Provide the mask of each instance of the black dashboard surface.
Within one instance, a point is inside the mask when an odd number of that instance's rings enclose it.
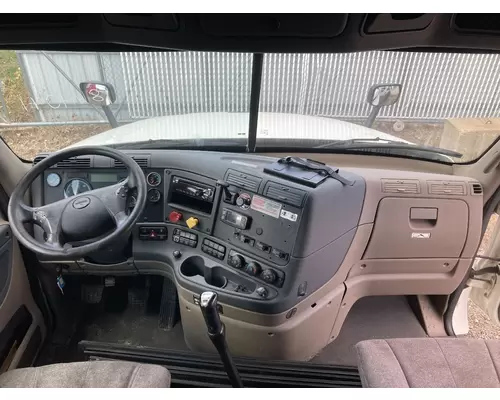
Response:
[[[356,231],[365,195],[365,183],[362,177],[346,171],[340,171],[341,176],[352,183],[346,185],[332,178],[325,179],[316,187],[264,172],[277,159],[253,155],[190,151],[149,150],[145,151],[125,151],[142,167],[148,182],[148,201],[129,241],[121,244],[104,256],[94,257],[67,264],[66,272],[94,274],[161,274],[173,278],[177,284],[199,295],[205,290],[216,288],[222,301],[229,302],[234,306],[265,313],[278,313],[289,309],[322,286],[334,275],[344,259]],[[87,190],[117,183],[128,175],[126,169],[109,158],[98,156],[81,156],[55,165],[36,181],[32,187],[33,205],[43,205]],[[35,230],[37,240],[44,240],[41,231]],[[34,161],[39,161],[48,154],[41,154]],[[130,207],[134,206],[131,192]],[[56,261],[64,266],[64,260]]]

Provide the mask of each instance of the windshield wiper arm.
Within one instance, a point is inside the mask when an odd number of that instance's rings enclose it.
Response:
[[[329,148],[344,149],[351,150],[349,149],[383,148],[407,150],[414,150],[444,155],[457,158],[463,157],[463,154],[452,150],[439,148],[435,147],[401,142],[399,141],[377,137],[375,138],[358,138],[335,141],[317,146],[314,148]]]
[[[207,147],[233,147],[244,146],[244,143],[239,143],[233,139],[234,140],[195,139],[159,139],[155,140],[151,139],[149,140],[134,142],[121,143],[111,146],[118,149],[144,149],[165,148],[188,147],[196,148],[201,150]]]

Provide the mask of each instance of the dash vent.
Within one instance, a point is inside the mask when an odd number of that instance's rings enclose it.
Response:
[[[393,193],[416,194],[420,193],[420,180],[409,180],[387,179],[382,179],[382,192],[387,193]]]
[[[237,171],[232,169],[228,169],[225,179],[227,183],[239,187],[255,192],[257,192],[262,179],[258,177]]]
[[[483,193],[483,189],[481,184],[477,183],[473,183],[469,185],[471,189],[470,191],[472,195],[482,195]]]
[[[48,156],[44,155],[39,155],[41,156],[36,156],[33,161],[33,165],[35,165],[42,161],[43,160]]]
[[[429,194],[440,195],[466,195],[467,191],[465,182],[449,181],[427,181],[428,191]]]
[[[147,157],[143,157],[133,156],[131,157],[141,168],[145,168],[149,167],[149,158]],[[114,168],[125,168],[125,165],[120,161],[114,160]]]
[[[76,157],[74,158],[70,158],[59,162],[54,166],[57,168],[90,168],[91,166],[91,159],[87,157]]]
[[[295,206],[300,207],[302,206],[303,200],[306,194],[304,191],[276,183],[272,182],[268,182],[264,190],[264,196]]]
[[[73,157],[59,162],[52,166],[52,168],[91,168],[91,159],[88,157]],[[47,155],[37,155],[33,161],[33,166],[39,163],[48,157]]]

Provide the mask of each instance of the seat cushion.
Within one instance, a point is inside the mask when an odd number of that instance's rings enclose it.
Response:
[[[423,388],[428,387],[447,387],[468,388],[479,387],[496,388],[500,387],[500,341],[462,338],[419,338],[415,339],[395,339],[362,341],[355,346],[358,360],[358,366],[363,386],[380,388],[401,387]]]
[[[118,361],[90,361],[82,362],[55,364],[40,367],[12,370],[0,375],[0,387],[21,388],[147,388],[166,388],[170,386],[170,372],[162,366]]]

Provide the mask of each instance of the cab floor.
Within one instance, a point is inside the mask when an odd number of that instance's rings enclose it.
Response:
[[[115,288],[107,292],[106,299],[101,304],[85,305],[80,303],[78,308],[73,310],[78,320],[69,339],[48,345],[39,360],[38,365],[52,363],[77,361],[86,359],[77,346],[81,340],[142,347],[159,348],[169,350],[189,350],[184,341],[182,326],[180,320],[170,331],[159,328],[158,309],[150,304],[157,304],[158,297],[150,296],[148,304],[128,305],[126,291]],[[364,298],[356,303],[349,314],[338,338],[313,359],[312,363],[317,363],[344,366],[356,366],[356,360],[353,346],[361,340],[379,338],[412,337],[425,337],[425,333],[404,296],[381,296]]]

